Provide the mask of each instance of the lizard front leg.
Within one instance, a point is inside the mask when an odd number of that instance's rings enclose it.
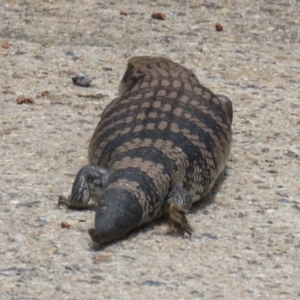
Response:
[[[69,208],[83,208],[88,206],[89,199],[93,196],[101,196],[103,188],[107,181],[108,177],[108,171],[107,169],[97,165],[88,165],[81,168],[81,169],[77,174],[73,184],[72,191],[71,195],[67,198],[61,195],[59,196],[58,203],[58,207],[62,204],[66,205]]]

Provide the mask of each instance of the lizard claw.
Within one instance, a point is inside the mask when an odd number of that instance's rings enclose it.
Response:
[[[70,196],[68,196],[68,198],[62,195],[60,195],[58,199],[58,206],[59,208],[62,204],[67,206],[69,208],[71,205]]]
[[[176,204],[172,203],[170,207],[169,217],[169,221],[170,231],[171,233],[176,227],[176,229],[183,238],[185,233],[186,233],[190,236],[191,236],[194,230],[190,223],[189,222],[186,217],[187,211]]]

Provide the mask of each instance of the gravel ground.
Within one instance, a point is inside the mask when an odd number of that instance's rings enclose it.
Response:
[[[299,182],[300,148],[299,140],[300,124],[300,97],[299,92],[300,70],[300,2],[295,0],[166,1],[97,1],[87,0],[75,1],[3,0],[0,5],[0,139],[0,204],[0,251],[1,255],[0,284],[0,299],[293,299],[300,298],[300,198]],[[202,83],[217,93],[227,94],[234,102],[234,141],[228,166],[217,185],[204,201],[194,206],[188,218],[196,230],[191,239],[182,239],[176,234],[167,234],[167,220],[164,218],[133,232],[124,239],[100,248],[91,242],[87,229],[93,227],[94,211],[74,211],[56,207],[59,194],[69,195],[76,171],[87,162],[87,147],[102,110],[116,96],[118,83],[125,69],[128,58],[136,55],[164,55],[192,69]],[[71,77],[81,72],[94,79],[89,89],[73,85]],[[166,20],[155,20],[150,17],[153,12],[166,13]],[[22,95],[35,103],[17,104],[17,98]],[[218,21],[223,27],[223,31],[216,31],[215,25]],[[70,223],[70,228],[61,228],[61,222]]]

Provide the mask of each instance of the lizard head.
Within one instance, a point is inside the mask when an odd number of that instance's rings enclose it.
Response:
[[[154,79],[158,76],[168,77],[173,75],[177,76],[179,71],[182,70],[183,67],[169,59],[162,57],[141,56],[137,56],[129,59],[126,70],[120,83],[118,91],[120,97],[129,89],[131,88],[138,82],[142,79],[148,76]],[[192,72],[186,69],[186,72],[190,72],[192,75]],[[172,69],[173,73],[169,71]]]

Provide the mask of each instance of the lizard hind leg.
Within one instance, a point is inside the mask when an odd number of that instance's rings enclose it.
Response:
[[[192,205],[192,199],[188,192],[182,187],[176,184],[171,190],[168,196],[166,204],[166,210],[169,214],[169,220],[170,232],[172,232],[175,228],[183,238],[186,232],[190,237],[194,230],[187,218],[186,215]]]

